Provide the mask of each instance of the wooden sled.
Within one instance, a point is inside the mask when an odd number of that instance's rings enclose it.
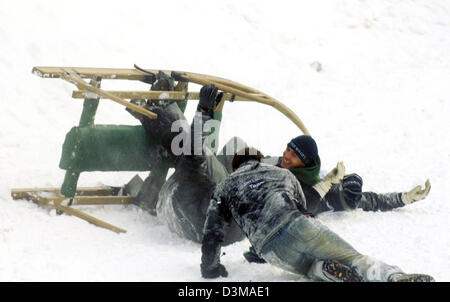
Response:
[[[163,100],[178,101],[179,107],[184,111],[187,100],[199,100],[199,92],[188,92],[188,86],[190,82],[201,85],[213,84],[224,93],[224,99],[228,101],[251,101],[271,106],[279,111],[292,121],[303,133],[309,135],[309,132],[295,113],[277,100],[261,92],[247,86],[222,78],[194,73],[176,71],[143,69],[136,66],[133,69],[61,67],[34,67],[32,73],[43,78],[60,78],[73,84],[79,89],[72,92],[72,98],[84,99],[83,108],[79,124],[71,129],[66,136],[59,168],[66,170],[65,178],[60,188],[26,188],[12,189],[11,195],[14,200],[23,199],[32,201],[42,206],[54,208],[60,213],[64,213],[78,217],[98,226],[120,233],[127,231],[73,208],[78,205],[124,205],[136,202],[136,192],[132,189],[128,190],[112,187],[99,187],[77,188],[78,178],[82,172],[97,171],[151,171],[153,167],[148,158],[153,147],[142,126],[116,125],[96,125],[94,121],[99,99],[109,99],[126,107],[130,110],[143,114],[152,119],[158,118],[156,114],[128,100]],[[140,81],[152,84],[160,73],[177,83],[170,90],[130,91],[107,91],[100,88],[102,80],[125,80]],[[139,180],[134,178],[128,185],[133,188],[139,185]],[[88,84],[85,79],[91,80]]]

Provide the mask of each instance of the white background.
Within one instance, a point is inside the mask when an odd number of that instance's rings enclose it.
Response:
[[[145,68],[182,70],[224,77],[258,89],[278,99],[297,113],[318,143],[324,172],[331,170],[339,160],[343,160],[349,173],[355,172],[363,177],[365,191],[387,192],[406,191],[430,178],[432,189],[426,200],[387,213],[358,211],[320,215],[318,219],[349,241],[360,252],[401,267],[404,271],[429,273],[439,281],[450,281],[450,205],[449,196],[450,122],[450,2],[437,0],[371,1],[340,0],[314,1],[85,1],[13,1],[0,0],[0,281],[203,281],[200,274],[200,245],[182,239],[171,233],[161,219],[151,216],[134,206],[85,207],[80,209],[129,231],[120,235],[94,226],[78,218],[55,213],[26,201],[14,201],[10,196],[11,188],[61,186],[65,171],[58,168],[64,135],[79,121],[83,101],[70,98],[74,85],[57,79],[43,79],[31,74],[32,66],[66,66],[131,68],[135,63]],[[221,136],[222,143],[236,134],[268,155],[280,155],[289,139],[300,134],[295,125],[274,109],[259,103],[234,103],[225,105]],[[286,272],[266,264],[248,264],[242,256],[249,244],[246,240],[223,249],[227,254],[221,258],[230,276],[220,281],[305,281],[303,277]],[[121,105],[102,99],[96,119],[97,124],[137,124]],[[82,173],[79,183],[83,186],[124,185],[135,173]],[[103,81],[104,89],[148,89],[146,85],[120,81]],[[187,116],[191,119],[196,102],[188,107]],[[318,62],[324,67],[320,73],[312,67]]]

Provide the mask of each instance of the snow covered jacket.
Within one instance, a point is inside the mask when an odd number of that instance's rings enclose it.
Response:
[[[285,169],[288,171],[298,180],[300,184],[306,200],[307,209],[311,214],[316,215],[323,212],[336,210],[334,209],[341,207],[335,205],[340,203],[339,194],[336,197],[336,194],[326,194],[322,200],[318,192],[314,189],[312,185],[308,184],[302,180],[302,178],[298,175],[293,174],[291,170]],[[262,159],[263,163],[276,166],[281,168],[281,163],[282,157],[268,156]],[[335,184],[334,187],[339,188]],[[332,188],[330,191],[334,190]]]
[[[283,227],[297,217],[306,213],[306,201],[301,187],[294,175],[285,169],[251,160],[242,165],[224,181],[217,185],[211,199],[203,232],[202,249],[202,269],[211,270],[218,267],[220,263],[220,248],[228,229],[235,222],[243,231],[258,254],[266,242]]]

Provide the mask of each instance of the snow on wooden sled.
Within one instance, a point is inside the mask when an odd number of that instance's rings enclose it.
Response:
[[[59,168],[66,170],[64,181],[60,188],[26,188],[12,189],[11,194],[14,199],[24,199],[32,201],[40,205],[55,208],[58,212],[76,216],[98,226],[120,233],[127,231],[73,208],[77,205],[131,204],[136,202],[137,188],[142,184],[142,180],[134,178],[122,188],[112,187],[98,187],[78,188],[77,183],[82,172],[97,171],[150,171],[160,168],[151,157],[155,145],[146,134],[142,126],[122,125],[95,125],[94,120],[100,99],[108,99],[126,107],[132,112],[137,112],[153,119],[158,118],[156,114],[128,100],[159,100],[178,101],[179,108],[184,112],[188,100],[199,100],[199,92],[188,92],[189,82],[201,85],[213,84],[224,93],[223,98],[228,101],[251,101],[271,106],[279,111],[289,119],[305,134],[310,134],[296,114],[286,106],[275,99],[250,87],[222,78],[195,73],[165,70],[141,69],[135,65],[135,69],[60,67],[34,67],[32,73],[43,78],[59,78],[74,84],[78,89],[73,92],[72,97],[84,100],[80,122],[67,133],[64,143]],[[107,91],[100,88],[102,80],[125,80],[140,81],[153,85],[159,76],[168,78],[175,83],[172,87],[165,87],[159,90],[141,91]],[[89,84],[83,79],[90,79]]]

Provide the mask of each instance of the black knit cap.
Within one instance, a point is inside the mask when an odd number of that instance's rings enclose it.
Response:
[[[292,139],[288,144],[288,145],[297,155],[302,161],[306,167],[312,166],[318,157],[318,150],[317,145],[314,139],[310,136],[302,135]]]

